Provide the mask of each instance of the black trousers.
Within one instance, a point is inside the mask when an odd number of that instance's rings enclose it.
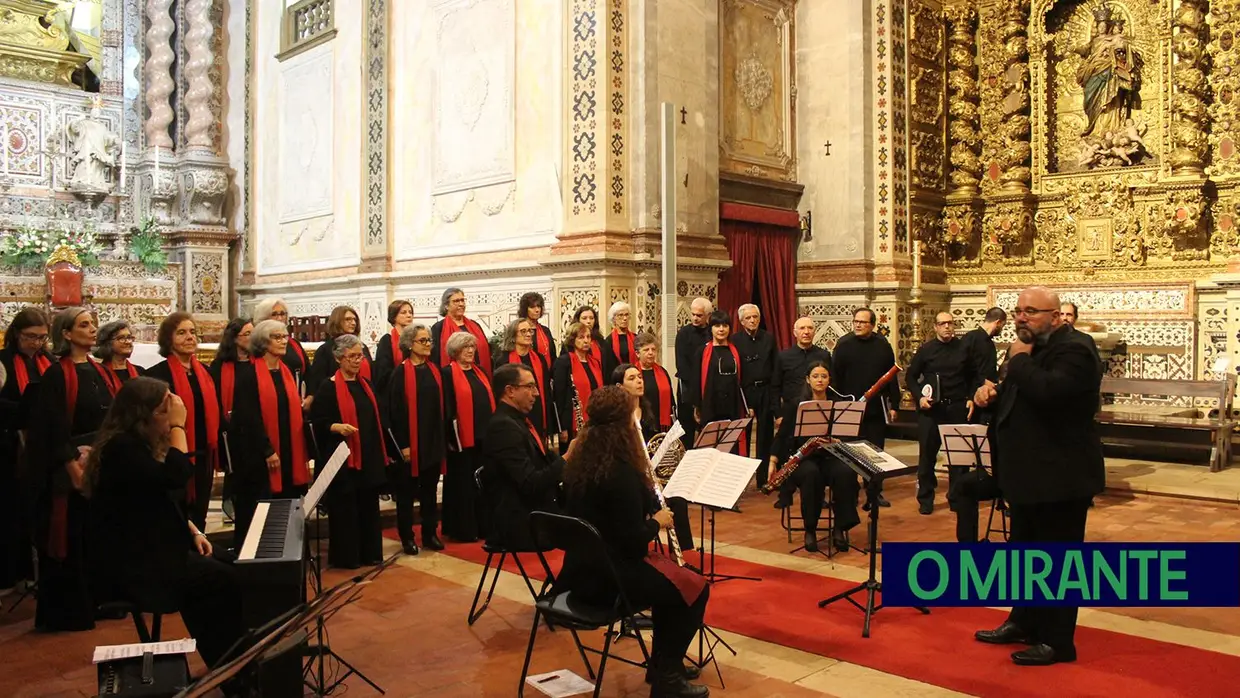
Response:
[[[208,667],[213,667],[243,634],[241,584],[232,566],[214,557],[206,557],[190,551],[182,586],[180,613],[188,631],[197,642],[198,652]]]
[[[781,486],[790,492],[792,488],[799,490],[801,513],[806,533],[815,533],[818,529],[818,524],[825,501],[825,488],[831,487],[835,531],[847,531],[859,524],[860,520],[857,509],[860,486],[856,472],[838,459],[831,457],[812,457],[804,461]]]
[[[24,488],[18,476],[18,450],[16,443],[0,445],[0,589],[9,589],[20,581],[34,578],[30,523],[31,508]],[[6,437],[0,435],[0,443]]]
[[[650,606],[653,629],[649,673],[669,672],[683,667],[684,658],[694,637],[702,625],[710,591],[709,585],[705,587],[698,598],[692,605],[686,604],[680,592],[670,580],[660,574],[652,567],[647,566],[650,571],[640,571],[641,581],[625,580],[626,591],[636,606]]]
[[[188,504],[187,508],[190,519],[200,531],[206,531],[206,522],[214,481],[214,471],[213,460],[208,452],[204,451],[195,457],[192,480],[190,484],[194,489],[195,501]]]
[[[751,429],[755,434],[756,457],[763,463],[768,463],[772,451],[774,435],[774,423],[778,398],[772,394],[769,385],[747,385],[744,390],[748,407],[754,411],[753,423]],[[759,488],[766,483],[767,477],[766,469],[760,466],[756,472],[756,483]],[[742,454],[747,458],[749,454]]]
[[[949,487],[948,501],[952,511],[956,513],[957,520],[956,525],[957,541],[961,543],[975,543],[979,541],[979,505],[981,501],[992,500],[1002,495],[997,480],[980,468],[969,469],[951,468],[948,476],[955,475]],[[956,476],[956,469],[962,471]]]
[[[677,407],[677,418],[685,432],[681,440],[687,450],[693,448],[697,430],[697,423],[695,418],[693,405],[689,395],[683,388],[679,392]]]
[[[401,474],[394,473],[390,480],[396,505],[397,521],[397,531],[402,541],[414,541],[414,522],[413,504],[416,500],[420,510],[422,537],[424,544],[429,536],[436,533],[439,525],[437,491],[440,478],[440,469],[437,464],[419,468],[419,475],[415,478],[408,463],[399,463],[392,467],[402,469]]]
[[[1084,541],[1087,515],[1090,498],[1033,504],[1009,503],[1011,518],[1011,543],[1049,542],[1079,543]],[[1071,660],[1077,658],[1074,637],[1078,612],[1078,607],[1018,607],[1012,609],[1009,620],[1027,634],[1034,643],[1047,644],[1053,648],[1058,658]]]
[[[950,403],[940,403],[933,406],[931,411],[918,411],[918,431],[919,447],[917,499],[921,502],[933,502],[937,483],[935,467],[941,443],[938,427],[944,424],[964,424],[967,419],[967,408],[964,398]],[[958,468],[950,468],[949,473],[949,492],[951,484],[957,476]]]
[[[379,486],[355,486],[350,489],[339,488],[334,483],[329,489],[329,565],[334,568],[355,569],[364,565],[376,563],[382,559],[382,535],[379,510]]]
[[[444,478],[443,497],[443,534],[459,542],[473,542],[479,539],[484,532],[480,519],[483,508],[479,501],[477,484],[475,478],[475,469],[481,465],[478,458],[481,448],[471,447],[460,453],[449,453],[447,460],[447,471]]]

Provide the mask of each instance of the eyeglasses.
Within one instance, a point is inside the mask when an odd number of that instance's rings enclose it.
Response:
[[[1060,312],[1057,308],[1045,309],[1026,307],[1028,308],[1016,308],[1011,312],[1015,316],[1025,315],[1026,316],[1035,316],[1044,313],[1056,313]]]
[[[289,334],[270,334],[270,340],[275,341],[285,341],[289,338]]]
[[[520,388],[537,390],[538,386],[536,382],[526,383],[518,384],[514,387]]]
[[[430,345],[433,341],[429,338],[420,338],[412,341],[416,344],[426,345]]]
[[[131,343],[135,341],[135,337],[128,335],[123,336],[117,336],[113,337],[113,341],[118,342],[124,342]]]
[[[463,304],[466,302],[464,297],[457,298],[453,298],[449,299],[448,304],[453,305]]]
[[[47,342],[49,335],[45,333],[45,334],[34,335],[23,332],[19,334],[22,339],[34,342]]]
[[[280,317],[288,317],[289,313],[286,311],[274,311],[269,315],[273,318]]]
[[[347,361],[352,362],[357,361],[361,361],[363,357],[360,353],[359,354],[347,355],[343,355],[340,359],[341,362]]]
[[[865,320],[858,320],[854,319],[852,324],[859,326],[864,326],[873,324],[872,322]]]
[[[522,329],[517,331],[518,334],[527,335],[531,335],[535,334],[536,330],[532,329]]]

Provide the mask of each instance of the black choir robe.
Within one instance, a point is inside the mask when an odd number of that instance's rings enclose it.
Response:
[[[307,372],[310,366],[309,358],[302,344],[290,334],[286,353],[282,358],[283,362],[289,367],[299,385],[306,385],[306,394],[311,394],[316,384],[307,384]]]
[[[874,331],[864,339],[854,334],[845,335],[837,344],[832,360],[832,386],[842,395],[855,397],[858,401],[895,363],[894,353],[888,340]],[[898,379],[893,379],[879,394],[866,403],[859,438],[869,441],[881,449],[885,444],[886,421],[885,409],[899,409],[901,397]]]
[[[128,362],[128,367],[123,370],[117,370],[112,367],[110,362],[104,362],[103,365],[122,385],[133,377],[140,377],[146,375],[146,369],[131,362]]]
[[[347,462],[333,479],[326,496],[329,520],[329,564],[335,568],[355,569],[363,565],[375,564],[382,559],[382,534],[379,513],[379,491],[386,477],[383,425],[376,419],[375,412],[362,384],[361,376],[348,383],[348,390],[356,409],[361,447],[361,467],[355,470]],[[323,382],[315,393],[311,409],[311,418],[318,445],[328,459],[345,438],[331,431],[332,424],[343,423],[337,398],[335,380],[328,379]]]
[[[742,389],[742,378],[743,366],[737,365],[729,346],[715,346],[706,372],[705,387],[701,383],[701,366],[704,353],[709,344],[695,351],[691,365],[686,369],[691,373],[694,387],[692,394],[694,405],[700,412],[700,425],[704,426],[711,422],[725,419],[732,420],[748,416]]]
[[[556,362],[553,370],[554,396],[559,417],[561,431],[568,431],[571,439],[577,432],[575,413],[573,403],[577,392],[572,379],[572,361],[578,361],[575,351],[562,355]],[[597,390],[602,383],[586,362],[586,374],[591,386],[591,390]],[[580,407],[583,413],[587,405],[585,401],[581,401]],[[566,448],[567,444],[561,444],[562,448]]]
[[[385,336],[380,337],[376,347],[372,369],[372,384],[381,403],[385,402],[389,393],[390,381],[397,366],[407,358],[407,353],[399,348],[399,337],[393,337],[390,330]]]
[[[61,368],[54,362],[44,375],[30,422],[29,435],[31,476],[38,479],[37,514],[35,537],[39,550],[39,590],[35,621],[35,627],[44,630],[88,630],[94,627],[95,598],[90,584],[86,541],[88,502],[74,487],[64,464],[78,457],[78,445],[89,445],[102,422],[112,401],[111,392],[96,367],[89,361],[75,366],[79,386],[70,424],[66,412],[66,386]],[[67,502],[67,556],[61,560],[53,559],[48,552],[52,524],[53,499],[63,495]]]
[[[243,382],[238,371],[238,384],[234,398],[232,415],[228,423],[229,448],[231,452],[233,469],[230,481],[234,506],[234,539],[238,546],[243,542],[259,500],[268,499],[298,498],[307,492],[308,486],[295,484],[293,475],[295,465],[292,460],[294,438],[305,439],[304,432],[292,433],[289,409],[301,409],[299,405],[290,405],[287,394],[283,388],[283,376],[281,370],[269,370],[262,360],[250,365],[247,379]],[[261,402],[254,370],[268,370],[276,398],[279,429],[279,443],[272,444],[264,424],[270,416],[262,413]],[[273,492],[266,463],[267,458],[277,452],[281,455],[281,492]],[[309,458],[309,448],[304,451]]]
[[[644,386],[644,398],[650,409],[650,415],[644,415],[644,419],[653,422],[658,432],[666,431],[675,420],[676,411],[675,394],[676,389],[667,370],[656,363],[652,368],[642,370]],[[658,377],[656,373],[662,375],[667,382],[669,393],[665,404],[660,395],[658,383]],[[660,422],[670,420],[667,428]]]
[[[439,368],[427,362],[414,367],[416,395],[407,396],[405,380],[410,363],[404,362],[397,365],[389,383],[388,399],[390,428],[396,447],[402,450],[411,447],[409,424],[409,408],[411,401],[416,400],[417,414],[417,453],[410,453],[410,463],[393,455],[394,462],[389,468],[389,476],[397,506],[398,530],[403,540],[413,540],[413,503],[415,496],[419,504],[424,540],[436,531],[439,521],[437,499],[437,490],[447,453],[447,430],[451,426],[446,422],[441,398],[440,383],[443,379]],[[419,474],[415,476],[413,472],[415,463]],[[444,386],[443,394],[446,399],[447,386]]]
[[[477,367],[464,373],[471,386],[472,404],[462,404],[454,389],[452,366],[442,367],[446,407],[445,411],[450,444],[447,468],[443,491],[443,533],[460,542],[474,542],[485,532],[486,522],[483,517],[486,512],[479,506],[475,478],[475,470],[483,465],[480,455],[487,438],[487,431],[492,409],[486,388],[488,380]],[[459,432],[459,414],[466,409],[472,410],[475,433],[475,446],[457,449]]]
[[[107,597],[130,601],[146,612],[180,613],[207,666],[214,665],[242,634],[241,585],[233,568],[216,558],[199,555],[189,528],[186,513],[174,496],[191,475],[193,467],[185,454],[170,448],[163,462],[156,461],[147,444],[131,435],[120,435],[105,445],[91,502],[91,567]]]
[[[537,334],[534,347],[546,360],[550,365],[558,355],[556,343],[549,328],[540,322],[535,322]]]
[[[214,472],[215,464],[210,454],[204,397],[196,372],[186,369],[187,379],[191,390],[194,413],[195,444],[193,453],[188,454],[195,466],[193,480],[195,491],[195,501],[188,506],[190,518],[200,530],[204,529],[214,481]],[[170,390],[175,390],[168,362],[177,360],[174,356],[148,369],[148,376],[168,383]],[[217,398],[208,408],[221,410],[220,429],[224,428],[225,422],[217,392]],[[223,438],[219,442],[221,464],[225,456],[223,452]],[[191,401],[184,396],[179,396],[187,404]]]
[[[21,580],[33,578],[30,521],[32,505],[29,495],[29,486],[19,434],[27,426],[30,415],[29,400],[23,405],[23,390],[19,387],[15,367],[15,361],[21,361],[26,368],[28,394],[32,399],[39,390],[29,391],[29,385],[37,385],[42,378],[35,359],[21,354],[13,347],[0,348],[0,361],[8,377],[0,391],[0,589],[11,588]],[[52,362],[51,356],[44,354],[45,360]]]
[[[558,415],[555,410],[555,402],[552,388],[553,372],[549,361],[539,353],[535,351],[531,351],[519,359],[521,363],[531,370],[537,380],[538,373],[534,371],[534,362],[538,362],[541,369],[542,380],[538,387],[538,397],[531,412],[528,416],[540,433],[545,437],[552,433],[558,433]],[[512,352],[498,352],[494,359],[494,368],[510,363]]]

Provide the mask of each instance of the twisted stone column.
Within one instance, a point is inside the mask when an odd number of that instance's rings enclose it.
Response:
[[[169,100],[176,86],[170,72],[174,59],[174,52],[170,42],[175,26],[170,10],[172,0],[147,0],[146,11],[150,24],[144,41],[150,52],[144,70],[146,78],[146,105],[149,111],[145,127],[146,147],[158,146],[171,151],[174,145],[168,129],[173,119],[173,110]]]
[[[212,0],[190,0],[186,6],[186,17],[189,27],[185,40],[188,57],[186,72],[188,86],[186,97],[188,116],[186,127],[187,145],[192,148],[213,149],[211,128],[215,121],[210,102],[214,89],[210,75],[210,69],[214,59],[211,44],[214,29],[211,16]]]

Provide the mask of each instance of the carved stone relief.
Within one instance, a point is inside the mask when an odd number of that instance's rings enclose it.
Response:
[[[284,223],[327,214],[333,210],[334,154],[334,122],[332,109],[322,107],[333,104],[334,82],[333,53],[329,44],[291,58],[280,66],[279,133],[279,220]]]
[[[785,181],[796,181],[795,133],[795,33],[793,3],[788,0],[730,0],[721,5],[720,20],[721,65],[720,108],[720,171]]]
[[[439,194],[510,181],[515,177],[515,138],[514,71],[516,27],[514,0],[437,0],[433,10],[436,52],[434,85],[433,192]]]

